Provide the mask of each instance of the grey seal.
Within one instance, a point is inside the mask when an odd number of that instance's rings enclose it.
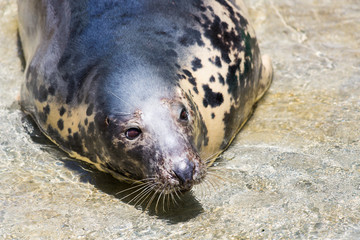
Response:
[[[181,1],[159,0],[75,0],[40,0],[34,1],[18,0],[19,32],[25,60],[25,80],[21,89],[20,104],[25,113],[30,114],[42,132],[70,156],[87,162],[121,180],[136,182],[145,184],[144,190],[167,194],[187,191],[205,178],[208,169],[219,154],[226,149],[252,113],[254,105],[263,95],[269,87],[273,76],[271,61],[268,57],[261,57],[254,31],[249,21],[246,9],[241,1],[219,0],[185,0]]]

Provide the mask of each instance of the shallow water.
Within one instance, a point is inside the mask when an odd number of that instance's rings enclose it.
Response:
[[[121,199],[126,193],[115,194],[127,187],[107,175],[92,170],[87,166],[70,159],[36,132],[31,124],[22,114],[16,102],[22,80],[21,66],[17,57],[16,38],[16,5],[14,0],[1,0],[0,5],[0,215],[0,239],[63,239],[67,238],[94,239],[229,239],[249,238],[254,239],[305,238],[360,239],[360,231],[360,91],[360,6],[358,0],[337,1],[323,0],[280,0],[276,1],[246,0],[256,29],[262,52],[270,55],[274,61],[275,79],[267,95],[261,100],[254,114],[214,170],[213,185],[204,183],[185,196],[176,208],[169,209],[164,213],[157,213],[152,210],[144,212],[127,201]]]

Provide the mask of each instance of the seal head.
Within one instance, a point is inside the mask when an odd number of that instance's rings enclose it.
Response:
[[[173,191],[183,191],[190,190],[193,185],[200,182],[206,173],[206,166],[199,155],[195,142],[201,142],[201,134],[196,134],[195,130],[200,128],[198,116],[194,111],[194,106],[191,106],[185,95],[179,91],[177,96],[160,97],[151,95],[138,105],[134,101],[128,102],[108,89],[103,97],[107,100],[102,102],[108,106],[98,106],[94,121],[95,127],[99,132],[96,136],[101,136],[99,146],[104,146],[102,156],[108,156],[105,167],[130,179],[150,182],[155,190],[165,193],[169,193]],[[109,104],[109,97],[113,98],[114,104]],[[124,104],[118,109],[119,100]],[[128,112],[119,112],[124,110]]]

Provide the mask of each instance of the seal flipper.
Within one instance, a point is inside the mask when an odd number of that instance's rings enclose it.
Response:
[[[273,78],[273,71],[272,62],[269,56],[267,55],[263,55],[262,58],[262,66],[260,74],[258,89],[258,91],[256,97],[256,102],[261,99],[270,86]]]

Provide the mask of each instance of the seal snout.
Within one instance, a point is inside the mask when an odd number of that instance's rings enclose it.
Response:
[[[178,179],[181,185],[186,185],[186,183],[190,182],[193,180],[193,176],[195,168],[195,164],[191,161],[189,159],[185,159],[185,160],[174,166],[173,171],[174,173]]]

